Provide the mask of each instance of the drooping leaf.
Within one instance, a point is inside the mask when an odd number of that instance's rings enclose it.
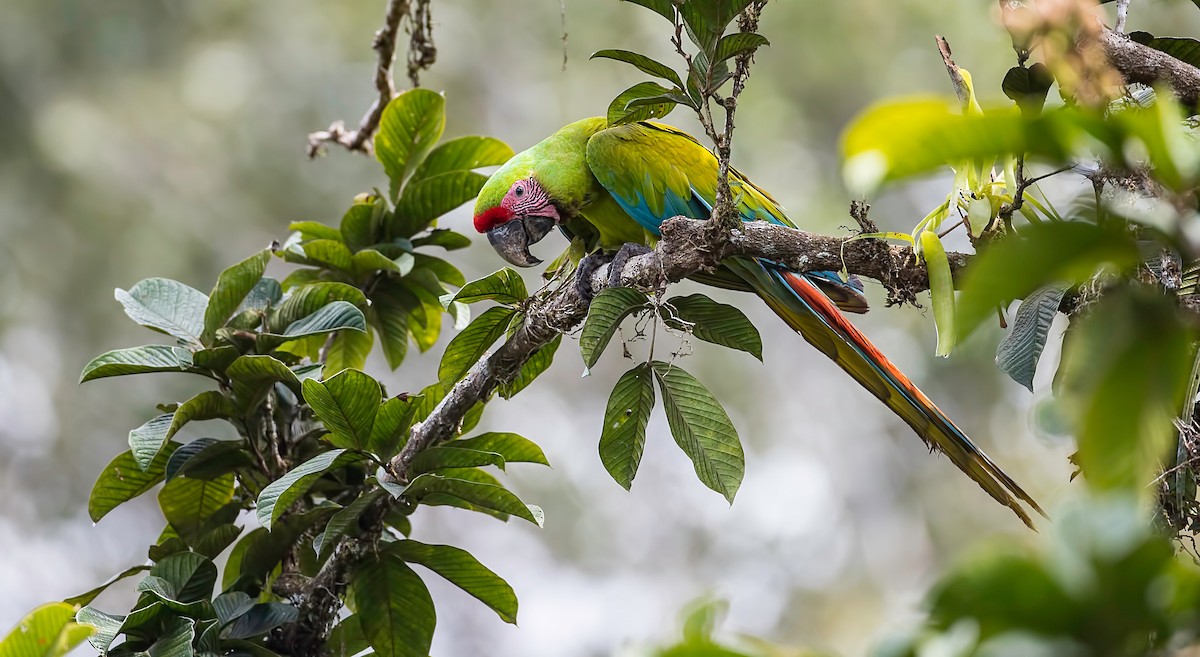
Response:
[[[753,51],[758,48],[770,45],[769,41],[759,34],[738,32],[724,36],[717,43],[712,62],[720,62],[745,53]]]
[[[244,592],[235,591],[228,593],[224,593],[216,597],[213,601],[213,606],[220,624],[224,625],[246,613],[255,605],[255,601]]]
[[[204,317],[204,329],[201,337],[206,344],[210,344],[217,329],[223,326],[262,277],[270,256],[270,251],[263,250],[222,272],[210,294]]]
[[[95,632],[93,625],[74,622],[75,610],[73,606],[58,601],[41,605],[22,618],[0,643],[0,657],[61,657],[72,650]]]
[[[722,494],[731,504],[740,485],[745,469],[743,449],[736,431],[719,401],[696,379],[676,365],[655,361],[651,363],[660,388],[670,428],[675,440],[692,461],[698,477],[706,486]]]
[[[716,302],[702,294],[695,294],[685,297],[672,297],[660,311],[669,326],[674,328],[688,330],[699,339],[723,346],[744,351],[762,360],[762,342],[758,331],[745,315],[736,307]],[[691,326],[687,326],[672,320],[677,318]]]
[[[505,399],[510,399],[533,382],[536,378],[549,368],[553,361],[554,356],[561,343],[562,335],[558,333],[551,341],[533,353],[519,371],[517,377],[510,383],[502,384],[499,388],[499,395]]]
[[[115,297],[130,318],[141,325],[173,336],[192,345],[200,346],[200,336],[204,329],[204,313],[209,300],[206,295],[180,282],[164,278],[151,278],[140,281],[128,291],[120,289],[115,290]]]
[[[428,657],[436,620],[433,602],[423,581],[400,557],[388,551],[380,551],[374,560],[368,560],[354,576],[353,593],[358,621],[375,654],[385,657]]]
[[[1054,81],[1053,76],[1045,65],[1039,62],[1029,67],[1013,67],[1006,74],[1002,84],[1002,89],[1006,96],[1016,102],[1023,112],[1029,115],[1035,115],[1041,111],[1044,105],[1047,94]]]
[[[527,298],[528,294],[523,280],[518,273],[507,267],[482,278],[468,283],[452,296],[443,299],[443,306],[449,306],[451,302],[460,302],[468,304],[490,299],[502,304],[516,304]]]
[[[403,183],[430,151],[441,136],[445,126],[445,98],[440,94],[423,88],[414,88],[398,95],[391,100],[383,111],[374,144],[377,159],[381,162],[390,180],[390,197],[394,202],[398,197]]]
[[[649,300],[645,294],[631,288],[618,287],[605,289],[595,296],[588,310],[588,315],[579,339],[581,354],[587,368],[594,366],[616,332],[621,322],[629,315],[644,308]]]
[[[1011,237],[994,244],[974,259],[965,272],[962,292],[958,300],[956,324],[960,339],[966,336],[998,307],[1018,298],[1023,298],[1042,286],[1052,282],[1079,283],[1091,277],[1106,263],[1120,270],[1134,266],[1141,261],[1136,245],[1125,233],[1079,222],[1046,222],[1027,226],[1017,237]]]
[[[457,268],[446,260],[418,253],[412,254],[414,261],[414,267],[422,269],[428,269],[442,282],[459,287],[466,284],[465,278]]]
[[[378,272],[389,272],[401,275],[407,274],[407,269],[411,269],[410,265],[402,267],[402,262],[407,262],[411,260],[411,254],[404,254],[396,260],[389,258],[379,251],[374,249],[363,249],[353,255],[351,261],[351,271],[356,278],[360,279]]]
[[[352,252],[357,252],[374,244],[378,241],[377,231],[380,227],[381,220],[386,211],[386,205],[382,198],[374,195],[367,195],[355,199],[354,203],[343,216],[339,225],[338,236]]]
[[[274,522],[298,499],[305,494],[316,480],[328,472],[362,459],[361,454],[343,449],[335,449],[320,454],[293,469],[264,488],[257,499],[256,517],[263,527],[270,530]]]
[[[234,475],[230,473],[210,480],[202,480],[183,477],[176,477],[166,484],[158,495],[159,506],[169,523],[182,533],[190,532],[231,501],[234,491]]]
[[[664,117],[673,110],[677,102],[669,99],[669,95],[680,92],[653,82],[641,82],[627,89],[617,96],[610,104],[606,114],[609,126],[614,126]],[[647,104],[633,104],[646,99]]]
[[[414,405],[412,399],[402,399],[398,397],[386,400],[378,409],[368,442],[368,450],[379,456],[388,457],[399,451],[405,441],[409,430],[413,422],[413,415]]]
[[[234,542],[244,529],[240,526],[232,523],[219,524],[209,531],[197,536],[192,542],[192,549],[197,553],[209,558],[214,559]]]
[[[683,87],[684,85],[678,74],[671,68],[653,59],[642,54],[625,50],[613,49],[599,50],[592,55],[590,59],[603,58],[624,62],[632,65],[645,73],[669,81],[679,88]]]
[[[411,540],[400,540],[391,544],[388,549],[406,562],[419,564],[435,572],[485,604],[494,611],[506,622],[515,624],[518,604],[515,593],[506,581],[484,566],[467,551],[450,546],[426,544]]]
[[[937,233],[931,230],[923,230],[920,235],[922,254],[926,262],[937,336],[936,356],[948,356],[954,347],[957,334],[955,328],[955,299],[954,284],[946,252]]]
[[[420,301],[399,281],[383,281],[372,293],[371,321],[379,334],[381,346],[389,365],[393,370],[399,367],[406,355],[409,341],[409,309],[420,305]]]
[[[628,490],[637,471],[644,449],[647,424],[655,403],[653,380],[650,365],[643,363],[626,372],[617,382],[611,394],[606,408],[599,446],[601,461],[614,480]]]
[[[155,417],[129,433],[128,440],[131,450],[139,466],[144,470],[148,468],[168,438],[168,432],[172,424],[173,414],[164,414]]]
[[[190,352],[185,349],[161,345],[148,345],[144,346],[113,350],[98,356],[87,364],[81,374],[80,383],[106,377],[119,376],[134,374],[162,372],[185,372],[190,370],[193,364]]]
[[[333,337],[325,351],[325,365],[323,371],[327,377],[347,369],[353,369],[360,370],[364,368],[374,341],[372,332],[368,330],[364,332],[349,330],[340,331]]]
[[[454,497],[481,508],[516,516],[541,526],[544,519],[540,508],[523,503],[516,495],[502,486],[459,478],[448,477],[437,474],[428,473],[417,476],[404,490],[403,495],[417,499],[433,494],[443,494]]]
[[[495,453],[500,454],[507,463],[522,462],[535,463],[548,466],[549,464],[543,451],[538,445],[526,438],[515,433],[497,432],[487,432],[474,437],[461,439],[446,443],[449,446]]]
[[[999,344],[995,360],[999,369],[1032,392],[1033,379],[1038,361],[1046,343],[1051,325],[1057,313],[1062,299],[1069,286],[1057,283],[1052,283],[1038,289],[1021,302],[1009,332]]]
[[[488,178],[484,175],[470,170],[459,170],[440,174],[421,179],[414,178],[406,187],[403,194],[397,202],[393,220],[393,232],[403,235],[412,235],[424,229],[434,220],[475,197]]]
[[[514,310],[504,307],[494,307],[486,310],[465,329],[455,336],[447,346],[439,365],[438,376],[443,385],[452,385],[462,378],[473,365],[480,360],[491,346],[504,335],[515,314]]]
[[[192,643],[195,638],[195,620],[191,618],[176,617],[168,622],[163,633],[151,644],[145,653],[150,657],[193,657],[194,651]]]
[[[147,469],[143,471],[139,466],[131,450],[124,452],[113,459],[103,470],[94,485],[89,498],[88,509],[90,517],[95,523],[117,506],[144,493],[163,480],[166,463],[179,444],[169,441],[163,447]]]
[[[227,397],[219,391],[209,390],[200,393],[180,405],[173,415],[169,426],[163,439],[169,439],[190,422],[232,417],[237,413],[236,409]],[[145,458],[139,457],[139,462],[149,462]]]
[[[89,604],[105,590],[110,586],[115,583],[149,570],[149,566],[144,564],[131,567],[114,576],[102,584],[84,593],[64,599],[63,602],[69,605],[76,606],[83,606]]]
[[[717,41],[729,25],[752,0],[707,0],[700,2],[685,2],[679,8],[680,15],[688,29],[690,35],[701,49],[711,54]]]
[[[331,433],[327,440],[340,447],[363,449],[368,447],[373,425],[381,403],[381,390],[379,384],[370,376],[358,370],[348,369],[323,382],[308,378],[303,382],[303,395],[306,402],[312,407],[313,411]]]
[[[282,286],[278,280],[268,277],[263,277],[254,285],[235,311],[236,314],[248,310],[256,310],[263,311],[279,303],[282,297]]]
[[[75,615],[76,621],[95,629],[88,639],[90,645],[102,654],[106,652],[121,630],[125,617],[108,614],[89,606],[83,606]]]
[[[289,339],[298,339],[343,330],[367,331],[365,317],[361,310],[350,302],[342,301],[333,301],[313,313],[290,324],[280,334],[266,334],[259,339],[270,338],[270,342],[281,343]]]

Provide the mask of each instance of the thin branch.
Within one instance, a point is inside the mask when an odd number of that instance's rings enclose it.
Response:
[[[327,130],[314,132],[308,135],[308,157],[314,158],[323,153],[325,144],[330,142],[340,144],[349,150],[369,154],[371,150],[371,139],[376,131],[384,108],[395,94],[392,72],[397,36],[402,19],[410,9],[410,0],[388,0],[384,26],[376,32],[373,47],[377,53],[375,84],[378,96],[361,120],[358,129],[347,130],[343,121],[334,121]]]
[[[1116,0],[1116,14],[1115,33],[1124,34],[1128,13],[1129,0]]]

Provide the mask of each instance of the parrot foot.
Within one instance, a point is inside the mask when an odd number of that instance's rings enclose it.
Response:
[[[627,242],[618,250],[611,263],[609,271],[608,284],[609,287],[621,287],[621,277],[624,269],[629,260],[634,257],[650,253],[653,249],[641,243]]]
[[[612,261],[614,255],[597,250],[581,259],[575,273],[574,284],[576,291],[589,304],[594,296],[592,288],[592,277],[599,268]]]

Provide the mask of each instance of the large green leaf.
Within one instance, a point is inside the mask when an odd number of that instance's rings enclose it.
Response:
[[[384,657],[428,657],[436,620],[433,602],[423,581],[400,557],[389,551],[382,551],[359,568],[353,580],[353,595],[358,619],[364,634],[377,655]]]
[[[631,288],[618,287],[602,290],[592,301],[588,310],[588,315],[579,338],[580,351],[587,368],[594,366],[621,324],[625,317],[646,307],[649,298],[643,293]]]
[[[165,479],[169,481],[177,476],[186,475],[195,479],[212,479],[232,471],[240,467],[254,464],[253,459],[247,451],[243,440],[222,440],[206,437],[192,441],[175,450],[168,460],[165,471]]]
[[[59,657],[69,652],[95,632],[94,626],[74,622],[75,612],[74,606],[59,602],[41,605],[22,618],[0,643],[0,657]]]
[[[430,256],[418,253],[412,254],[415,267],[430,270],[436,277],[439,280],[450,285],[460,287],[466,284],[465,278],[462,274],[455,266],[443,259]]]
[[[230,473],[210,480],[193,479],[185,477],[177,477],[168,482],[159,493],[158,498],[159,506],[169,523],[184,535],[196,529],[207,519],[231,501],[234,493],[234,475]]]
[[[312,407],[313,411],[331,433],[328,439],[335,446],[357,449],[366,449],[370,443],[372,428],[381,403],[381,388],[376,380],[361,371],[347,369],[323,382],[307,378],[303,384],[303,395],[306,402]]]
[[[475,197],[487,180],[487,176],[471,171],[452,171],[421,179],[415,179],[408,184],[396,205],[393,222],[403,222],[404,227],[397,231],[403,234],[412,234],[422,229],[434,220]]]
[[[360,309],[348,301],[333,301],[313,313],[290,324],[280,334],[267,334],[263,336],[269,342],[280,343],[289,339],[298,339],[343,330],[367,331],[365,317]]]
[[[453,441],[445,445],[500,454],[506,462],[525,462],[549,465],[543,450],[536,444],[530,440],[515,433],[495,432],[488,432],[477,436]]]
[[[185,349],[161,345],[147,345],[145,346],[113,350],[96,357],[85,366],[80,378],[80,383],[100,378],[135,374],[161,372],[182,372],[189,371],[193,364],[190,352]]]
[[[501,397],[505,399],[510,399],[533,382],[533,381],[551,366],[555,354],[561,343],[562,335],[558,333],[551,341],[534,352],[519,371],[517,377],[510,383],[500,385],[498,390]]]
[[[180,602],[188,603],[200,600],[209,601],[218,574],[216,566],[207,558],[193,552],[181,552],[166,557],[151,568],[149,575],[161,578],[170,584],[174,599]]]
[[[670,299],[660,312],[669,326],[679,329],[689,330],[695,337],[708,342],[744,351],[762,360],[762,342],[758,331],[745,315],[736,307],[716,302],[702,294],[694,294],[686,297],[675,297]],[[685,324],[673,320],[682,320]]]
[[[335,449],[320,454],[293,469],[264,488],[257,499],[256,517],[263,527],[270,530],[274,522],[322,476],[328,472],[362,459],[361,454],[343,449]]]
[[[180,405],[173,415],[171,423],[163,439],[169,439],[190,422],[232,417],[236,414],[237,410],[226,396],[219,391],[212,390],[202,392]],[[148,462],[148,459],[139,458],[139,462]]]
[[[732,503],[744,475],[744,454],[736,431],[720,403],[700,382],[676,365],[654,360],[652,366],[660,387],[670,428],[675,440],[692,461],[698,477],[706,486],[719,493]]]
[[[84,593],[64,599],[63,602],[69,605],[76,606],[88,605],[105,590],[110,586],[115,583],[149,570],[150,566],[144,564],[131,567],[114,576],[102,584]]]
[[[96,522],[117,506],[144,493],[163,480],[166,462],[178,446],[178,443],[167,442],[145,471],[141,470],[131,450],[126,451],[116,457],[106,465],[94,485],[89,497],[88,510],[90,518]]]
[[[505,143],[492,137],[476,136],[466,136],[446,141],[434,148],[417,168],[413,175],[414,181],[423,179],[454,171],[468,170],[503,164],[514,155],[513,150]]]
[[[406,178],[414,171],[440,138],[445,126],[445,98],[440,94],[423,88],[414,88],[398,95],[389,102],[382,114],[379,129],[374,142],[375,152],[390,180],[390,198],[395,201]]]
[[[1129,39],[1163,52],[1194,67],[1200,68],[1200,42],[1193,38],[1173,37],[1155,37],[1147,32],[1136,32],[1129,33]]]
[[[452,385],[464,376],[484,355],[490,346],[503,336],[515,314],[514,310],[504,307],[494,307],[488,309],[451,340],[447,346],[439,365],[438,376],[443,385]]]
[[[1063,284],[1052,283],[1038,289],[1021,302],[1009,332],[999,344],[995,360],[999,369],[1032,392],[1033,379],[1038,361],[1048,338],[1050,328],[1068,286]]]
[[[409,563],[416,563],[428,568],[457,586],[492,609],[506,622],[515,624],[518,604],[515,593],[508,583],[464,550],[446,545],[430,545],[411,540],[399,540],[388,546],[388,550]]]
[[[1170,298],[1148,291],[1135,289],[1112,291],[1074,325],[1060,366],[1063,370],[1059,396],[1075,421],[1078,446],[1077,462],[1090,486],[1101,489],[1121,488],[1133,491],[1151,492],[1147,488],[1160,464],[1167,458],[1175,431],[1174,422],[1183,403],[1194,352],[1195,330],[1187,326]]]
[[[348,273],[353,272],[353,255],[349,249],[340,239],[340,234],[338,239],[318,239],[305,242],[301,244],[293,244],[287,249],[282,252],[285,261]]]
[[[364,633],[356,613],[341,619],[330,633],[325,644],[326,649],[330,651],[333,657],[351,657],[368,649],[370,645]]]
[[[523,280],[517,272],[507,267],[483,278],[468,283],[453,295],[443,298],[443,306],[449,306],[451,302],[473,303],[484,300],[493,300],[502,304],[517,304],[527,298],[528,294]]]
[[[364,368],[373,344],[373,334],[370,330],[363,332],[348,330],[338,332],[329,343],[325,353],[325,365],[323,371],[327,376],[331,376],[346,369],[355,369],[360,370]]]
[[[758,48],[770,45],[769,41],[759,34],[738,32],[724,36],[718,41],[712,61],[717,63],[748,52],[752,52]]]
[[[922,254],[926,262],[937,337],[936,356],[948,356],[954,347],[956,337],[955,324],[955,299],[954,284],[946,252],[937,233],[931,230],[923,230],[920,235]]]
[[[247,639],[260,637],[276,627],[294,621],[298,618],[298,610],[294,606],[277,602],[268,602],[255,605],[248,611],[222,630],[220,635],[224,639]]]
[[[386,203],[381,197],[374,195],[364,195],[356,200],[343,216],[339,225],[338,236],[352,252],[356,252],[375,244],[378,240],[378,232],[382,219],[386,212]]]
[[[1126,233],[1079,222],[1045,222],[1028,226],[1017,236],[1007,238],[991,246],[975,258],[965,272],[962,292],[958,301],[956,326],[961,340],[999,307],[1015,299],[1024,298],[1043,285],[1056,282],[1077,283],[1090,279],[1105,263],[1125,270],[1141,261],[1136,245]]]
[[[139,427],[130,431],[128,441],[132,452],[139,466],[144,470],[148,468],[161,449],[168,437],[168,432],[171,427],[173,414],[164,414],[155,417]]]
[[[613,99],[608,108],[606,116],[609,125],[614,126],[664,117],[672,111],[678,101],[670,99],[671,94],[681,94],[680,90],[668,88],[653,82],[641,82],[627,89]]]
[[[204,313],[209,300],[206,295],[180,282],[164,278],[151,278],[140,281],[128,291],[117,288],[114,296],[131,319],[141,325],[173,336],[185,342],[199,346],[200,336],[204,329]]]
[[[238,411],[244,412],[253,407],[275,382],[281,382],[297,395],[301,394],[301,383],[294,371],[281,361],[269,355],[248,354],[241,356],[228,366],[226,373],[231,382],[235,405]]]
[[[444,229],[441,228],[430,231],[426,236],[414,238],[412,242],[415,247],[426,246],[438,246],[443,248],[448,251],[456,250],[469,247],[471,243],[471,239],[462,234],[449,229]]]
[[[210,295],[204,318],[204,327],[202,338],[206,344],[210,343],[217,329],[223,326],[262,277],[270,256],[270,250],[263,250],[241,262],[232,266],[221,273]]]
[[[119,633],[125,618],[121,616],[112,615],[98,610],[90,606],[84,606],[76,612],[75,617],[76,621],[90,627],[94,630],[88,641],[90,645],[103,655]]]
[[[420,307],[421,301],[398,280],[382,280],[372,293],[371,320],[380,337],[380,343],[389,365],[393,370],[399,367],[406,355],[409,341],[409,315],[411,310]]]
[[[590,59],[603,58],[624,62],[632,65],[645,73],[669,81],[679,88],[683,88],[684,84],[677,73],[669,67],[653,59],[642,54],[625,50],[613,49],[606,49],[595,52]]]
[[[314,542],[314,549],[320,557],[331,553],[343,536],[355,534],[358,527],[358,521],[367,508],[385,494],[383,490],[376,489],[362,494],[352,502],[334,514],[320,537],[319,543]]]
[[[410,466],[410,472],[417,474],[436,471],[448,468],[467,468],[494,465],[502,469],[506,466],[504,458],[498,453],[473,449],[464,448],[451,444],[432,447],[424,450],[415,457]]]
[[[448,477],[437,474],[428,473],[417,476],[403,491],[403,495],[417,499],[433,494],[443,494],[454,497],[481,508],[516,516],[541,526],[545,520],[540,508],[523,503],[514,493],[499,485],[459,478]]]
[[[304,285],[296,289],[269,315],[268,326],[272,332],[281,332],[300,319],[310,316],[323,307],[336,301],[347,301],[362,309],[367,308],[367,298],[361,290],[348,284],[336,282],[317,282]]]
[[[611,394],[605,411],[604,422],[599,445],[599,451],[602,463],[615,481],[625,488],[629,489],[638,469],[644,449],[647,424],[655,403],[653,379],[649,364],[643,363],[626,372],[617,382]]]
[[[386,400],[378,409],[368,442],[368,450],[379,456],[387,457],[399,451],[406,439],[409,430],[413,422],[413,415],[414,405],[412,399],[404,399],[397,397]]]
[[[145,653],[150,657],[191,657],[195,654],[192,643],[195,638],[195,620],[191,618],[183,618],[177,617],[168,622],[163,631]]]

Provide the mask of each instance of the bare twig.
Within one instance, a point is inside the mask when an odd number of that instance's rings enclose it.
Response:
[[[755,51],[751,50],[735,56],[735,66],[732,78],[732,89],[728,97],[718,100],[725,110],[723,131],[714,141],[719,163],[716,193],[712,216],[712,229],[727,231],[736,228],[742,220],[734,206],[735,201],[729,185],[729,177],[733,130],[738,98],[744,89]],[[743,33],[755,33],[758,28],[759,18],[766,0],[754,0],[738,17],[739,31]],[[715,133],[715,127],[712,123],[708,97],[704,101],[705,117],[709,120],[705,128],[711,133]]]
[[[935,35],[935,40],[956,94],[965,111],[969,107],[970,93],[969,88],[959,68],[952,58],[950,46],[945,38],[940,35]]]
[[[420,72],[428,69],[436,62],[437,50],[432,37],[432,27],[430,9],[430,0],[410,0],[409,24],[410,39],[407,62],[407,73],[413,88],[420,86]]]
[[[1116,0],[1116,16],[1115,33],[1124,34],[1128,13],[1129,0]]]

